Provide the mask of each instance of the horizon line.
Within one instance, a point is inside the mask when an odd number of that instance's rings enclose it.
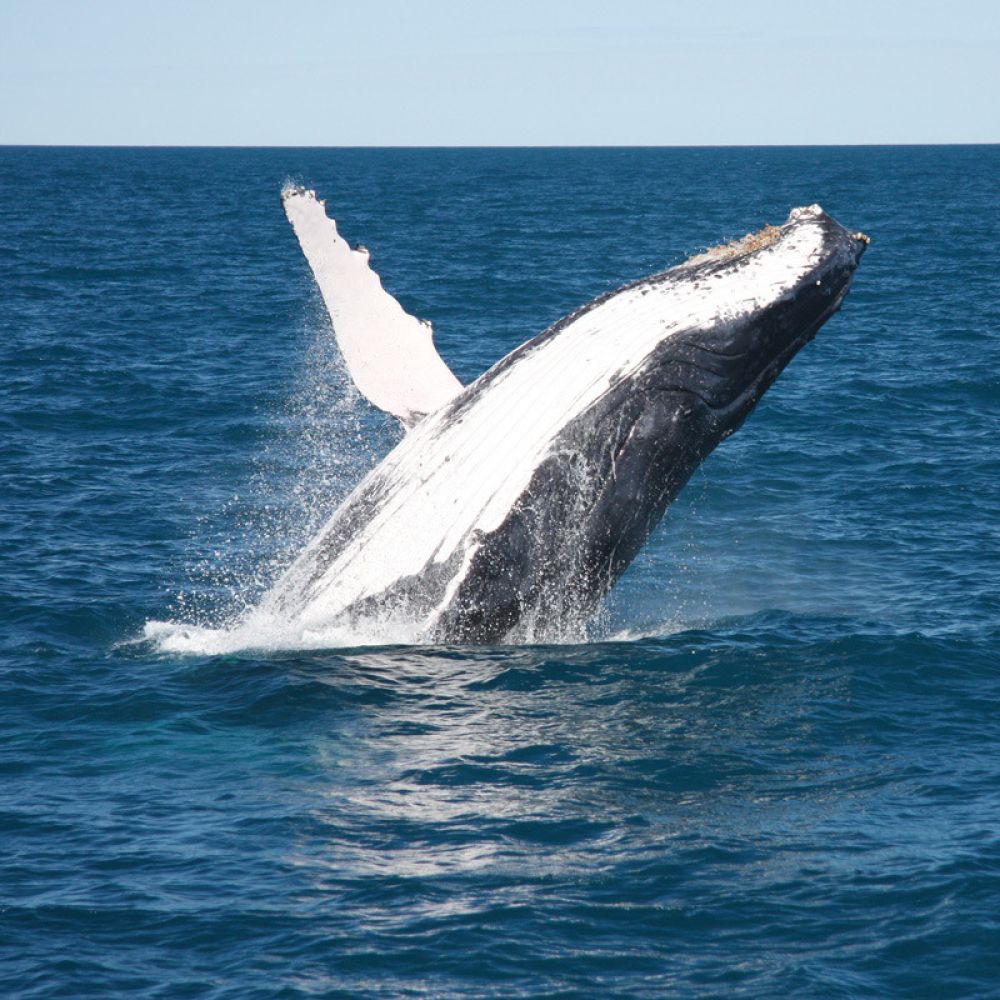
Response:
[[[383,150],[476,150],[509,149],[513,150],[600,149],[750,149],[773,148],[886,148],[979,147],[1000,145],[1000,140],[990,141],[892,142],[786,143],[771,142],[755,143],[581,143],[529,144],[509,143],[487,144],[334,144],[328,145],[306,144],[275,144],[253,143],[244,144],[168,143],[0,143],[0,149],[240,149]]]

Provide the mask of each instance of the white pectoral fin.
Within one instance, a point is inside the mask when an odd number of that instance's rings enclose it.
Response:
[[[335,221],[327,217],[324,205],[311,190],[290,187],[281,192],[285,211],[314,275],[332,320],[335,335],[349,372],[360,392],[379,408],[399,418],[409,428],[425,415],[440,408],[462,390],[462,386],[434,348],[431,325],[406,313],[396,299],[383,289],[379,275],[369,267],[368,252],[362,248],[353,250],[338,233]]]

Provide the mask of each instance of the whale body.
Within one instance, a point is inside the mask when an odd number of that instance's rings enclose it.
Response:
[[[267,594],[256,613],[309,634],[381,617],[407,622],[412,638],[435,642],[496,643],[521,636],[544,637],[586,620],[638,552],[672,500],[713,447],[737,429],[790,360],[841,305],[868,238],[843,228],[816,205],[793,210],[782,226],[772,226],[593,300],[510,353],[467,387],[460,384],[434,350],[429,326],[409,316],[383,289],[364,248],[349,249],[314,193],[294,188],[283,193],[285,208],[324,295],[347,365],[362,392],[410,428],[404,439],[364,478]]]

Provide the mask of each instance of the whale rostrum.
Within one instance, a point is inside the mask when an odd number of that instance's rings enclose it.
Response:
[[[488,643],[560,635],[586,620],[641,548],[668,506],[712,448],[738,428],[786,365],[840,306],[869,238],[845,229],[815,205],[794,209],[785,221],[608,293],[583,306],[513,351],[465,388],[435,351],[430,326],[408,315],[382,287],[366,249],[351,250],[313,192],[291,187],[283,193],[284,208],[320,287],[346,364],[361,392],[408,427],[406,437],[363,479],[266,595],[256,613],[314,634],[378,617],[405,623],[413,641]]]

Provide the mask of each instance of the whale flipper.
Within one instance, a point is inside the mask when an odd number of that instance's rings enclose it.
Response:
[[[324,205],[311,190],[291,186],[281,193],[285,211],[317,282],[332,320],[335,335],[349,372],[360,392],[379,408],[397,417],[408,428],[449,401],[464,388],[435,350],[430,324],[406,313],[398,301],[385,290],[377,273],[370,268],[368,251],[362,247],[353,250],[338,233],[335,221],[327,216]]]

